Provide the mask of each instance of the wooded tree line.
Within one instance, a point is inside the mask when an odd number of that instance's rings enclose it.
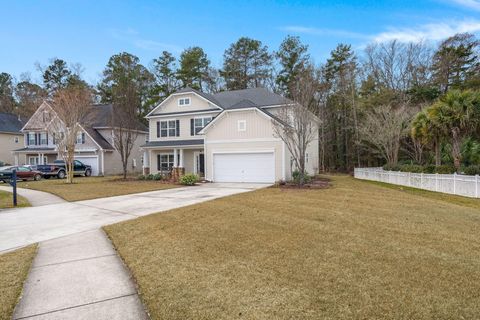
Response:
[[[71,86],[83,86],[90,89],[97,102],[111,103],[142,119],[156,104],[178,89],[188,86],[206,92],[264,87],[290,98],[299,77],[307,75],[314,85],[314,112],[320,120],[320,171],[349,171],[355,166],[377,166],[386,163],[393,165],[404,162],[423,164],[468,164],[480,161],[480,142],[476,125],[476,113],[469,113],[468,118],[458,119],[451,109],[449,124],[446,109],[437,106],[450,104],[457,107],[459,103],[455,99],[470,101],[471,108],[456,110],[476,110],[475,92],[480,89],[479,40],[472,34],[465,33],[455,35],[437,44],[424,42],[406,43],[395,41],[371,44],[356,53],[349,44],[339,44],[324,63],[316,64],[310,56],[308,46],[295,36],[287,36],[274,52],[259,40],[242,37],[225,49],[221,68],[213,67],[205,51],[199,47],[186,48],[178,57],[165,50],[147,65],[143,65],[138,57],[125,52],[114,55],[110,58],[97,84],[88,84],[81,77],[82,69],[80,65],[69,65],[61,59],[55,59],[46,67],[39,67],[43,81],[39,84],[24,76],[17,82],[8,74],[0,73],[0,110],[27,116],[32,113],[43,99],[50,97],[59,89]]]

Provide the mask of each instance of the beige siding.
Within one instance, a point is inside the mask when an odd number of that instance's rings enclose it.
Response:
[[[201,135],[196,135],[192,136],[190,128],[190,120],[194,118],[214,117],[219,113],[215,111],[203,114],[193,115],[182,115],[174,116],[166,118],[154,118],[149,120],[149,137],[150,141],[180,140],[195,139],[201,139],[204,137]],[[159,121],[166,121],[169,120],[179,120],[180,124],[180,137],[157,137],[157,127],[156,123]]]
[[[12,152],[14,150],[19,149],[24,147],[24,137],[22,134],[0,133],[0,161],[10,164],[14,164],[14,156]],[[18,138],[18,143],[15,142],[15,138]]]
[[[128,165],[128,174],[140,174],[142,171],[142,163],[143,151],[140,150],[140,148],[145,142],[145,134],[142,133],[138,135],[134,146],[133,146]],[[116,151],[106,151],[104,154],[104,175],[111,175],[122,174],[123,168],[120,153]],[[133,165],[135,159],[136,166]]]
[[[221,116],[208,130],[206,135],[207,135],[209,141],[239,139],[250,139],[273,138],[273,128],[271,119],[269,118],[260,111],[254,110],[245,110],[243,111],[230,111],[223,114]],[[246,127],[246,131],[238,131],[238,121],[245,121]]]
[[[206,100],[193,93],[186,93],[182,94],[172,95],[168,98],[163,103],[154,113],[156,114],[178,112],[185,112],[201,110],[219,109]],[[190,98],[191,102],[189,106],[179,106],[177,101],[181,98]]]
[[[183,152],[184,159],[183,161],[184,163],[185,173],[194,173],[195,169],[195,152],[203,152],[203,149],[184,149]],[[157,157],[158,154],[172,154],[174,153],[173,149],[166,149],[162,150],[150,150],[150,173],[154,174],[158,172]]]

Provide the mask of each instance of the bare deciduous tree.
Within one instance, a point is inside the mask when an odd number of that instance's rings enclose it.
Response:
[[[131,153],[139,134],[139,123],[135,115],[136,114],[126,112],[117,107],[113,114],[112,124],[113,130],[113,140],[115,149],[119,152],[122,162],[123,178],[126,179],[128,171],[128,164]]]
[[[84,87],[78,86],[71,86],[64,89],[61,89],[56,92],[53,102],[54,115],[47,128],[48,132],[53,138],[58,150],[59,154],[65,162],[67,178],[67,183],[73,183],[73,173],[74,175],[73,165],[75,153],[75,146],[77,142],[77,138],[83,131],[82,126],[88,125],[89,117],[91,113],[92,95],[90,91]]]
[[[318,129],[319,121],[311,110],[318,110],[317,87],[317,83],[312,69],[302,73],[292,85],[291,92],[292,101],[288,100],[283,107],[281,107],[276,115],[279,121],[275,121],[273,126],[275,135],[284,142],[290,153],[297,169],[300,173],[299,184],[303,185],[306,172],[305,164],[306,162],[306,154],[308,146],[318,137]]]
[[[404,105],[397,107],[393,107],[389,105],[374,107],[364,112],[363,124],[359,127],[360,137],[367,148],[385,158],[389,165],[396,165],[398,161],[398,155],[401,141],[408,133],[409,125],[412,115]]]

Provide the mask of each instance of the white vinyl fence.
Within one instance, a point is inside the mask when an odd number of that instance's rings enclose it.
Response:
[[[386,171],[381,168],[355,168],[354,173],[354,177],[358,179],[376,181],[427,190],[470,197],[479,198],[479,189],[480,179],[478,175],[473,176],[454,174],[432,174],[416,173],[392,171]]]

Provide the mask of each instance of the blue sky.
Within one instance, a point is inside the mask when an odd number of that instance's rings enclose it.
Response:
[[[221,67],[223,51],[233,42],[243,35],[260,40],[275,50],[287,34],[299,35],[303,41],[309,45],[311,55],[317,63],[323,62],[337,43],[349,43],[358,50],[373,41],[381,42],[396,38],[402,41],[416,41],[420,39],[436,41],[458,32],[472,32],[480,35],[480,0],[403,0],[381,1],[366,0],[322,1],[165,1],[97,1],[1,0],[2,16],[0,20],[0,72],[9,72],[18,79],[23,72],[30,72],[33,80],[41,80],[34,64],[46,65],[52,57],[62,58],[70,63],[81,63],[84,68],[83,76],[87,81],[95,83],[111,55],[124,51],[137,55],[146,66],[165,49],[177,55],[186,47],[197,45],[203,47],[215,67]]]

